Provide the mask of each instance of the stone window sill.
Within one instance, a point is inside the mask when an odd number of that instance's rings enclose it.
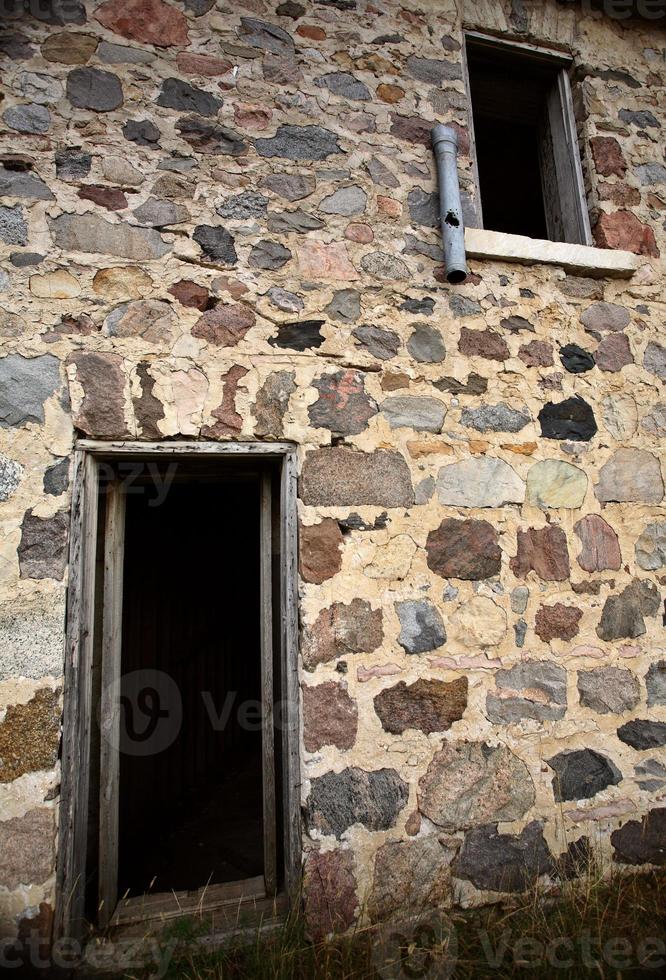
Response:
[[[548,241],[474,228],[465,228],[466,253],[469,258],[514,262],[525,264],[548,264],[560,266],[568,272],[584,274],[590,277],[630,278],[639,266],[640,257],[630,252]]]

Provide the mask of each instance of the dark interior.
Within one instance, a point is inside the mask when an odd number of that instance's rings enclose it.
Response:
[[[188,889],[261,875],[263,868],[261,745],[257,706],[260,699],[259,575],[259,503],[257,475],[212,476],[209,470],[191,467],[186,475],[179,471],[161,505],[151,507],[154,491],[127,493],[124,577],[122,667],[125,716],[121,728],[135,733],[121,746],[118,896]],[[238,707],[250,701],[249,725],[241,723]],[[133,671],[160,671],[140,677],[140,683],[133,683]]]
[[[557,69],[549,62],[507,51],[493,45],[467,39],[467,56],[484,227],[490,230],[543,239],[549,238],[542,182],[543,161],[540,150],[544,140],[544,129],[547,125],[546,104],[548,94],[556,80]]]

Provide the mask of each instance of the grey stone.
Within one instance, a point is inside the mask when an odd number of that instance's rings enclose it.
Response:
[[[62,580],[65,572],[67,560],[67,544],[69,524],[69,514],[65,511],[59,511],[50,518],[41,518],[33,514],[32,509],[25,512],[21,528],[21,538],[18,548],[19,569],[21,578],[30,578],[37,579],[52,578]]]
[[[552,857],[543,836],[542,824],[533,820],[518,835],[498,834],[496,825],[476,827],[466,834],[462,848],[452,867],[454,876],[471,882],[479,889],[501,892],[521,892],[533,886],[538,877],[551,871],[553,866]]]
[[[366,273],[382,281],[392,282],[397,280],[401,281],[409,278],[409,270],[405,263],[397,257],[380,251],[368,253],[361,258],[361,266]]]
[[[521,331],[535,332],[534,325],[525,318],[518,315],[513,315],[509,317],[503,318],[500,322],[500,326],[511,333],[518,333]]]
[[[22,885],[26,888],[31,885],[44,883],[53,872],[55,852],[55,834],[54,813],[52,809],[45,807],[30,809],[20,817],[14,817],[0,822],[0,883],[4,890],[12,891]]]
[[[460,65],[446,60],[426,58],[411,55],[406,62],[407,73],[413,78],[419,81],[434,85],[440,85],[444,82],[462,78]]]
[[[445,643],[447,638],[443,620],[436,607],[426,600],[407,600],[394,603],[401,627],[398,641],[408,654],[417,654],[437,649]]]
[[[398,451],[386,450],[364,453],[341,447],[313,450],[306,453],[299,485],[300,497],[307,506],[351,506],[372,505],[389,508],[410,506],[414,501],[414,495],[409,468],[403,456]]]
[[[136,227],[123,223],[112,223],[94,214],[62,214],[53,219],[48,220],[56,245],[65,251],[70,251],[97,254],[108,254],[140,261],[159,258],[171,250],[171,246],[164,241],[156,230]]]
[[[287,290],[277,287],[272,287],[266,292],[272,305],[284,312],[298,312],[304,308],[304,302],[298,295]]]
[[[566,670],[559,665],[546,661],[526,661],[511,668],[498,671],[495,677],[496,687],[502,691],[515,693],[499,696],[491,692],[486,697],[486,713],[489,720],[496,724],[509,724],[527,720],[550,721],[559,720],[564,716],[567,704],[566,679]]]
[[[46,595],[36,595],[0,604],[0,630],[3,640],[0,656],[0,682],[15,677],[37,679],[48,676],[59,677],[63,671],[64,650],[63,643],[65,620],[65,592],[50,593]]]
[[[161,92],[156,101],[157,105],[182,111],[195,113],[202,116],[216,116],[223,103],[208,92],[187,83],[179,79],[171,77],[163,80]]]
[[[45,256],[39,253],[31,252],[12,252],[9,257],[11,264],[17,268],[22,268],[40,265],[44,261]]]
[[[41,105],[32,103],[12,106],[5,110],[3,114],[3,120],[9,128],[22,133],[40,135],[48,133],[51,123],[51,118],[48,109]]]
[[[246,152],[247,144],[231,129],[207,121],[200,116],[194,115],[190,116],[184,116],[177,120],[175,127],[185,141],[196,151],[203,154],[216,155],[223,155],[235,157],[240,156]]]
[[[394,826],[400,813],[406,805],[409,793],[408,786],[395,770],[386,768],[368,772],[360,768],[350,767],[339,773],[327,772],[322,776],[312,779],[310,792],[306,802],[307,821],[310,828],[324,834],[332,834],[339,839],[347,829],[359,823],[369,830],[386,830]]]
[[[647,691],[647,703],[648,707],[666,705],[666,660],[660,660],[650,665],[646,675],[645,680]]]
[[[409,255],[413,254],[426,256],[434,261],[441,261],[442,257],[442,250],[441,245],[431,244],[422,241],[408,233],[404,233],[405,246],[402,253]]]
[[[661,599],[658,587],[648,580],[635,579],[618,595],[609,596],[605,601],[599,626],[595,629],[600,639],[607,641],[628,638],[635,638],[645,634],[646,630],[644,616],[656,616],[661,606]]]
[[[529,598],[529,588],[525,586],[516,586],[511,593],[511,608],[514,613],[521,614],[525,612]]]
[[[643,363],[645,369],[663,381],[666,381],[666,348],[656,342],[652,341],[647,344],[644,354]]]
[[[599,472],[599,481],[594,488],[597,499],[603,503],[614,502],[625,502],[660,503],[664,495],[664,488],[659,460],[653,455],[645,450],[629,448],[622,448],[617,450],[601,468]]]
[[[412,314],[428,316],[432,316],[434,309],[434,300],[430,297],[427,296],[423,297],[407,297],[400,306],[401,310]]]
[[[9,207],[0,206],[0,241],[12,245],[26,245],[28,240],[28,227],[24,217],[22,209],[19,206]]]
[[[86,23],[87,17],[84,3],[79,0],[70,0],[66,3],[58,0],[51,0],[47,3],[35,4],[30,7],[30,14],[36,19],[44,23],[60,26],[71,24],[81,25]]]
[[[666,837],[666,807],[654,808],[639,820],[630,820],[611,834],[611,840],[614,850],[615,861],[630,865],[639,865],[648,864],[660,866],[666,864],[666,849],[663,844]]]
[[[643,719],[636,719],[626,723],[617,730],[618,739],[636,750],[643,750],[662,747],[666,745],[666,722]]]
[[[76,180],[87,176],[90,171],[92,162],[92,155],[80,148],[70,147],[57,150],[55,155],[56,169],[56,174],[59,179],[66,180]]]
[[[666,436],[666,404],[659,403],[643,417],[640,424],[642,429],[650,434],[661,438]]]
[[[53,104],[61,99],[64,93],[63,87],[59,80],[47,74],[31,72],[21,72],[17,77],[17,85],[22,95],[34,103],[45,105]]]
[[[449,297],[449,307],[453,315],[457,317],[464,317],[477,315],[482,312],[481,307],[478,302],[467,297],[457,294],[451,294]]]
[[[593,333],[607,331],[615,332],[624,330],[630,322],[630,314],[624,307],[606,302],[593,303],[580,317],[581,322],[586,330]]]
[[[331,92],[340,97],[355,101],[368,101],[371,97],[367,86],[353,75],[347,72],[333,72],[323,76],[316,81],[316,85],[327,88]]]
[[[335,134],[328,130],[316,125],[301,126],[287,125],[280,125],[274,137],[255,140],[255,148],[258,154],[263,157],[280,157],[295,160],[322,160],[333,154],[341,153]]]
[[[11,170],[4,165],[0,165],[0,196],[4,196],[35,200],[54,200],[54,195],[38,175],[28,172]]]
[[[21,426],[31,422],[44,423],[44,403],[60,386],[59,362],[57,358],[49,354],[27,359],[19,354],[10,354],[0,360],[0,426]]]
[[[308,414],[312,426],[328,428],[337,435],[355,435],[366,429],[368,422],[377,412],[376,403],[366,394],[364,386],[364,377],[361,372],[348,369],[314,379],[312,384],[319,394],[318,401],[309,407]]]
[[[424,227],[435,228],[439,226],[439,195],[435,192],[428,192],[419,187],[415,187],[409,193],[407,198],[409,211],[412,221],[415,225]]]
[[[445,359],[446,351],[440,330],[428,324],[415,324],[413,331],[407,344],[407,348],[412,357],[419,363],[440,363]]]
[[[349,288],[336,291],[330,303],[325,307],[325,311],[329,317],[337,321],[345,323],[354,323],[360,317],[360,292],[355,289]]]
[[[635,546],[636,563],[644,570],[655,571],[663,568],[666,564],[666,522],[655,522],[648,524],[637,540]]]
[[[107,64],[151,64],[155,59],[155,55],[150,51],[143,49],[112,43],[105,41],[101,41],[97,49],[96,54],[100,61]]]
[[[522,503],[525,498],[525,483],[516,473],[509,464],[498,458],[489,456],[476,456],[440,468],[437,480],[437,491],[439,503],[448,506],[471,507],[499,507],[512,503]]]
[[[260,269],[273,271],[281,268],[291,259],[292,255],[290,250],[276,242],[268,240],[261,240],[252,247],[248,260],[249,265]]]
[[[323,198],[317,208],[324,213],[343,215],[348,217],[360,215],[365,211],[367,203],[367,196],[364,190],[358,185],[353,185],[336,190],[331,196]]]
[[[519,619],[513,626],[515,643],[518,648],[523,648],[525,639],[527,632],[527,624],[524,619]]]
[[[351,334],[371,355],[381,360],[391,360],[397,353],[400,346],[400,339],[398,333],[375,326],[362,326],[354,329]]]
[[[123,104],[123,90],[119,79],[115,74],[95,68],[83,67],[72,70],[68,75],[66,85],[67,98],[75,108],[90,109],[101,112],[105,112],[114,110]]]
[[[129,120],[122,128],[123,135],[126,140],[134,143],[139,146],[144,146],[155,148],[159,147],[159,141],[161,133],[157,126],[148,118],[143,120]]]
[[[181,223],[188,220],[189,214],[187,207],[168,200],[161,200],[151,196],[139,207],[133,211],[135,218],[143,225],[159,228]]]
[[[640,689],[637,677],[629,670],[611,666],[605,666],[586,671],[578,671],[578,688],[581,704],[601,714],[613,713],[620,714],[635,707],[640,699]]]
[[[553,781],[553,791],[556,802],[575,800],[588,799],[610,786],[618,784],[623,778],[621,773],[610,759],[594,750],[587,748],[582,750],[564,751],[547,760],[548,765],[552,768],[555,774]]]
[[[255,433],[258,438],[284,438],[284,417],[287,411],[291,394],[296,390],[295,375],[293,371],[278,371],[270,374],[256,395],[253,411],[256,420]]]
[[[13,494],[19,486],[23,473],[23,466],[18,462],[0,453],[0,502],[8,500]]]
[[[415,502],[418,506],[426,503],[432,498],[436,485],[434,477],[426,477],[418,483],[415,489]]]
[[[234,245],[234,239],[230,232],[221,226],[199,225],[195,228],[192,236],[207,257],[213,261],[229,265],[235,265],[237,261],[237,255]]]
[[[496,405],[488,405],[477,408],[468,408],[463,410],[461,414],[461,424],[483,433],[490,431],[509,432],[518,432],[531,422],[531,417],[527,412],[512,408],[502,402]]]
[[[641,165],[635,168],[635,173],[639,182],[643,185],[651,186],[659,184],[666,183],[666,166],[659,163],[648,163],[650,164]]]
[[[637,110],[621,109],[618,114],[622,121],[635,126],[641,129],[652,128],[660,128],[660,123],[649,110]]]
[[[365,166],[374,184],[380,186],[393,189],[400,186],[400,182],[384,163],[376,157],[372,156],[369,161],[366,161]]]
[[[169,303],[159,300],[147,299],[123,303],[111,310],[104,321],[104,330],[107,335],[113,337],[140,337],[148,344],[166,344],[173,340],[176,317]]]
[[[455,850],[433,837],[421,837],[404,841],[388,841],[378,848],[375,858],[372,887],[368,900],[367,910],[372,922],[385,923],[407,915],[422,915],[424,909],[441,907],[449,899],[451,887],[451,873],[450,866]]]
[[[281,234],[288,234],[292,233],[303,234],[322,228],[325,224],[322,220],[300,209],[294,211],[270,214],[267,223],[268,230],[274,233]]]
[[[69,485],[69,477],[70,459],[66,457],[46,469],[43,478],[43,488],[45,493],[49,495],[58,496],[65,492]]]
[[[222,217],[232,219],[244,219],[265,216],[269,200],[263,195],[256,192],[248,191],[229,198],[216,207],[216,212]]]
[[[316,185],[314,178],[300,174],[277,173],[267,175],[261,182],[260,187],[268,189],[279,196],[291,202],[303,199],[314,192]]]
[[[436,753],[418,784],[417,797],[420,812],[445,832],[452,832],[467,829],[481,823],[520,819],[535,802],[535,790],[531,775],[525,763],[503,745],[492,747],[482,742],[446,741]]]
[[[293,40],[289,34],[280,27],[258,19],[249,17],[241,17],[241,26],[239,30],[239,35],[243,42],[261,50],[288,57],[293,56],[295,46]]]
[[[417,431],[440,432],[445,418],[447,409],[444,403],[438,399],[425,396],[398,395],[389,397],[382,402],[380,408],[381,413],[385,416],[391,428],[405,427],[412,428]]]

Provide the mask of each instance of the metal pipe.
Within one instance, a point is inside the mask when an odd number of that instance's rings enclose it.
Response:
[[[464,226],[458,176],[457,159],[458,140],[456,131],[451,127],[439,124],[431,129],[432,142],[437,164],[439,190],[440,216],[447,282],[454,284],[462,283],[467,276],[467,271],[464,234]]]

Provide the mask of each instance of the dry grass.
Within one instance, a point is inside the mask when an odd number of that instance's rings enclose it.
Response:
[[[666,868],[643,874],[614,871],[609,880],[592,864],[577,880],[564,880],[546,895],[535,890],[516,898],[511,904],[486,906],[477,910],[446,913],[455,933],[455,966],[436,950],[420,949],[413,927],[399,929],[377,928],[358,929],[353,935],[320,944],[308,943],[301,918],[292,918],[270,936],[260,935],[208,951],[200,945],[206,931],[205,923],[179,923],[167,937],[172,945],[178,940],[166,977],[182,980],[369,980],[421,978],[425,980],[504,980],[521,977],[539,978],[631,980],[666,977]],[[392,969],[380,969],[387,936],[392,939],[393,949],[399,950],[401,931],[410,946],[403,946],[404,964],[395,963]]]

